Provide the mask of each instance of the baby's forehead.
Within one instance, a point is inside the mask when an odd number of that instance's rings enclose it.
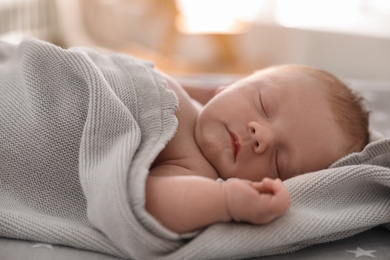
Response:
[[[243,79],[243,84],[247,87],[251,87],[258,88],[256,87],[269,88],[296,88],[298,92],[299,86],[306,85],[315,84],[319,82],[303,70],[298,68],[293,70],[288,70],[276,69],[268,71],[269,70],[262,71],[258,71],[254,73]]]

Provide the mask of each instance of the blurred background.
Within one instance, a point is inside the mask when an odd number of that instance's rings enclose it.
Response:
[[[76,46],[87,46],[100,49],[126,53],[139,57],[153,60],[159,69],[174,75],[184,75],[202,73],[225,74],[246,74],[270,65],[293,63],[316,66],[329,71],[342,78],[372,80],[390,80],[390,0],[385,0],[0,0],[0,40],[16,43],[29,36],[48,41],[65,48]]]

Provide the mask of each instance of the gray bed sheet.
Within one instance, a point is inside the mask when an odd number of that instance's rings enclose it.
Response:
[[[372,229],[348,238],[328,243],[314,245],[292,253],[280,255],[257,258],[256,259],[272,260],[311,259],[379,259],[390,259],[390,232],[382,227],[377,227]],[[118,258],[107,255],[57,245],[45,244],[33,241],[27,241],[4,238],[0,237],[0,260],[36,259],[43,260],[56,259],[60,260],[64,259],[83,260],[114,260]],[[390,137],[390,82],[384,81],[373,81],[347,80],[348,84],[354,89],[362,94],[366,100],[367,106],[371,112],[370,122],[372,127],[381,134],[386,137]],[[195,79],[211,85],[228,82],[232,77],[216,76],[196,76]]]

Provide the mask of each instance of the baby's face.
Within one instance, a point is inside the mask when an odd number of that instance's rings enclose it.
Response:
[[[334,121],[332,111],[323,91],[319,88],[310,85],[322,84],[302,73],[283,72],[283,77],[279,76],[278,71],[256,74],[233,84],[214,97],[204,108],[199,115],[196,123],[195,132],[196,140],[204,156],[214,167],[218,172],[221,178],[226,179],[234,177],[256,181],[265,177],[287,179],[297,175],[326,168],[332,163],[343,156],[347,141],[341,129]]]

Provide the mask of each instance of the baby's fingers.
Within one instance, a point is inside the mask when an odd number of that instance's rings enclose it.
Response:
[[[252,187],[256,189],[257,191],[261,193],[265,193],[274,194],[277,190],[280,185],[283,185],[280,179],[273,180],[269,178],[265,178],[260,182],[256,182],[252,183]]]
[[[258,183],[254,183],[253,182],[252,187],[259,191],[260,194],[266,194],[271,196],[274,203],[273,206],[273,211],[277,213],[278,214],[282,214],[289,208],[290,204],[291,203],[289,194],[287,189],[284,185],[282,181],[278,179],[273,180],[268,178],[264,178],[262,182]]]

